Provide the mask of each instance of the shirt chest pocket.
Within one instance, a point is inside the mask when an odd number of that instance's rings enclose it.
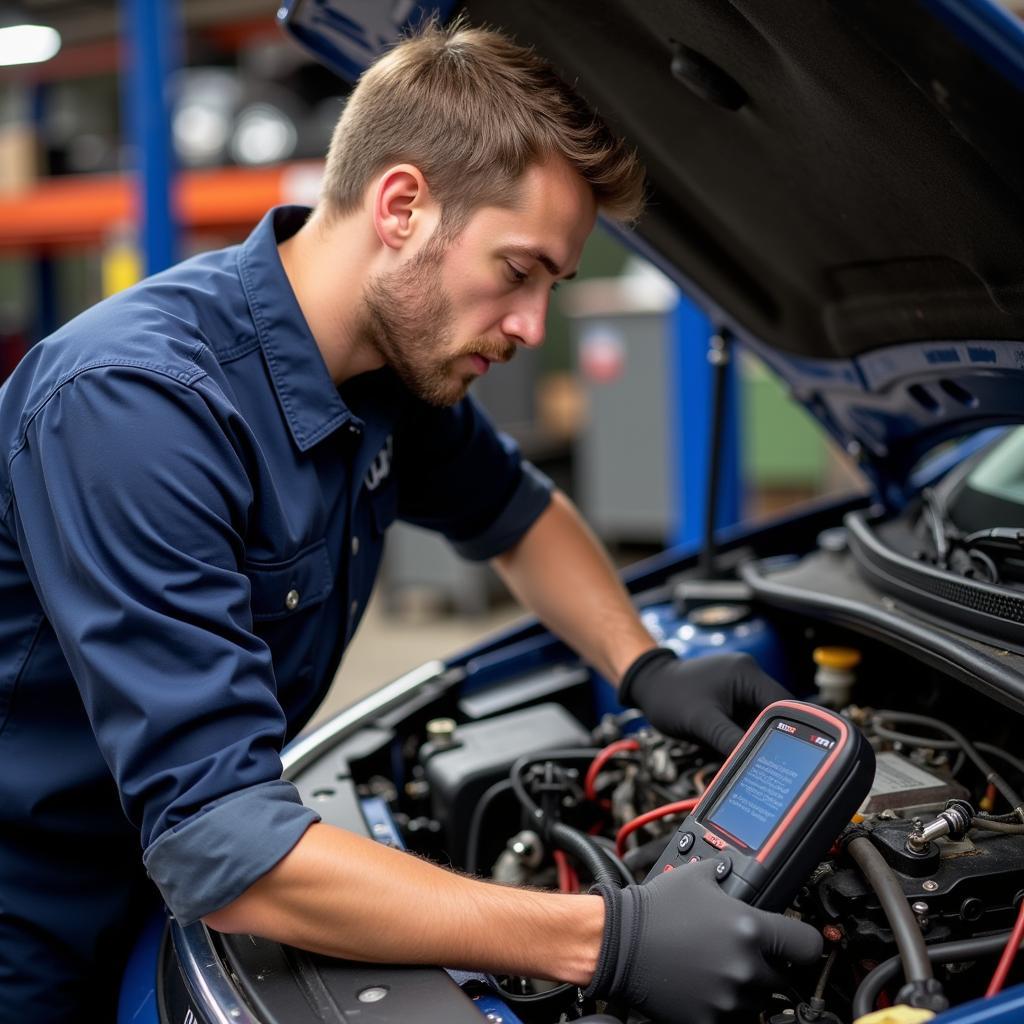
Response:
[[[244,571],[250,582],[252,611],[254,622],[282,619],[320,604],[327,598],[333,587],[333,573],[325,539],[303,549],[289,559],[278,562],[245,562]]]

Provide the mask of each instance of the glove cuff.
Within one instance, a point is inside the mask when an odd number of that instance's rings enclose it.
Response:
[[[656,647],[641,654],[628,668],[622,678],[619,688],[618,696],[619,702],[625,706],[641,706],[636,691],[639,679],[644,675],[647,667],[653,663],[659,663],[668,659],[677,660],[677,655],[672,650],[662,647]]]
[[[605,903],[605,918],[601,943],[597,965],[591,981],[584,991],[584,995],[587,999],[601,996],[606,996],[611,992],[620,952],[621,921],[622,915],[622,891],[608,884],[597,884],[590,889],[590,893],[601,895]]]

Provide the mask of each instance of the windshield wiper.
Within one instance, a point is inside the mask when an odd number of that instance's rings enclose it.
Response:
[[[962,542],[965,546],[990,548],[995,552],[1008,555],[1024,556],[1024,529],[1005,527],[998,527],[976,531],[963,537]]]
[[[932,539],[936,554],[936,566],[944,570],[949,568],[949,557],[952,545],[959,540],[959,532],[949,522],[946,516],[944,504],[932,488],[924,488],[921,493],[921,497],[924,514]]]

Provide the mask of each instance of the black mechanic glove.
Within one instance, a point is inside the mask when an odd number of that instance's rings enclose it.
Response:
[[[730,753],[745,732],[734,720],[740,716],[747,720],[774,701],[791,698],[791,694],[764,672],[750,655],[733,653],[704,656],[684,661],[667,648],[655,648],[636,659],[623,676],[618,697],[623,704],[639,707],[654,728],[670,736],[697,740],[725,754]]]
[[[720,890],[712,858],[696,865],[685,864],[642,885],[631,885],[621,890],[603,884],[594,888],[605,900],[606,916],[597,969],[585,995],[621,1001],[650,1015],[658,1024],[721,1024],[746,1008],[746,1020],[752,1019],[748,1009],[766,992],[785,984],[781,972],[787,961],[812,964],[822,953],[822,938],[814,928],[796,920],[748,906]]]

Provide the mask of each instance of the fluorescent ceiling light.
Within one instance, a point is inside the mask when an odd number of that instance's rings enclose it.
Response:
[[[55,56],[61,47],[61,38],[57,30],[49,26],[24,24],[0,28],[0,65],[12,65],[45,62]]]

